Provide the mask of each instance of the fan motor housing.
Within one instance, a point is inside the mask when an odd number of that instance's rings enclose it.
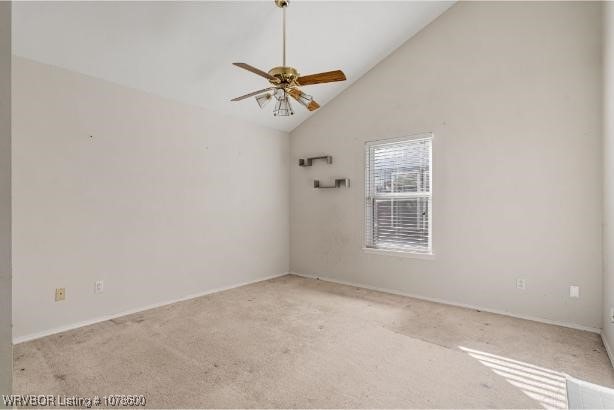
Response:
[[[289,67],[279,66],[280,67],[275,67],[268,72],[271,75],[279,80],[279,82],[275,82],[270,80],[271,84],[278,86],[281,85],[294,85],[296,80],[299,76],[299,72],[293,67]]]

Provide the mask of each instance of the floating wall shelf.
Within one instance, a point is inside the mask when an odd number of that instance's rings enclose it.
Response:
[[[312,166],[312,162],[315,160],[325,160],[328,164],[332,164],[332,156],[320,156],[316,157],[312,157],[303,159],[299,159],[299,166],[305,167],[308,166]]]
[[[319,180],[314,180],[314,189],[318,189],[341,188],[339,187],[343,186],[346,188],[350,188],[350,180],[346,178],[342,178],[338,179],[334,179],[334,185],[325,186],[321,185]]]

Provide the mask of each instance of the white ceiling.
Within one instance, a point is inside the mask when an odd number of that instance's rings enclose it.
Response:
[[[312,114],[295,103],[296,114],[288,118],[273,117],[271,104],[261,111],[253,98],[231,103],[231,98],[268,86],[267,80],[233,66],[231,62],[245,62],[267,71],[281,64],[281,11],[270,1],[228,2],[13,2],[13,50],[16,55],[54,65],[212,110],[285,131],[292,130]],[[428,1],[400,2],[369,1],[365,2],[293,1],[287,11],[288,31],[288,65],[295,66],[303,75],[342,68],[348,78],[347,82],[303,87],[323,106],[413,35],[452,5],[453,1],[437,2]]]

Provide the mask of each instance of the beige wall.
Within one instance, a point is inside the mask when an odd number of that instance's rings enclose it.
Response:
[[[11,321],[11,103],[11,2],[0,2],[0,395],[10,393],[11,389],[12,363]]]
[[[217,289],[288,272],[289,199],[288,134],[260,127],[93,78],[19,58],[14,58],[13,99],[13,199],[14,337],[18,340],[61,327]],[[54,303],[54,288],[66,287],[66,301]],[[104,293],[94,294],[95,280],[104,280]]]
[[[604,15],[605,19],[604,36],[604,78],[605,82],[604,93],[604,170],[605,174],[604,187],[604,289],[603,331],[604,340],[608,346],[611,360],[614,361],[614,323],[611,318],[611,309],[614,309],[614,224],[611,220],[614,216],[614,3],[609,2],[605,4]]]
[[[291,271],[519,315],[597,329],[601,327],[602,294],[601,229],[602,188],[601,131],[601,6],[597,3],[459,2],[291,134]],[[364,145],[366,141],[434,131],[434,261],[367,254],[363,252]],[[348,190],[313,190],[313,178],[350,177],[353,186]],[[323,153],[332,155],[335,161],[330,167],[320,163],[310,169],[296,166],[299,157]],[[581,286],[581,298],[569,298],[569,285]],[[516,290],[516,278],[526,279],[527,290]]]

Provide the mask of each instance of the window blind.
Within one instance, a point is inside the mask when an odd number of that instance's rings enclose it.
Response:
[[[431,176],[432,136],[428,133],[428,137],[412,138],[402,140],[373,142],[366,145],[366,167],[365,246],[369,248],[385,249],[418,253],[431,253],[432,247],[431,223],[432,219]]]

